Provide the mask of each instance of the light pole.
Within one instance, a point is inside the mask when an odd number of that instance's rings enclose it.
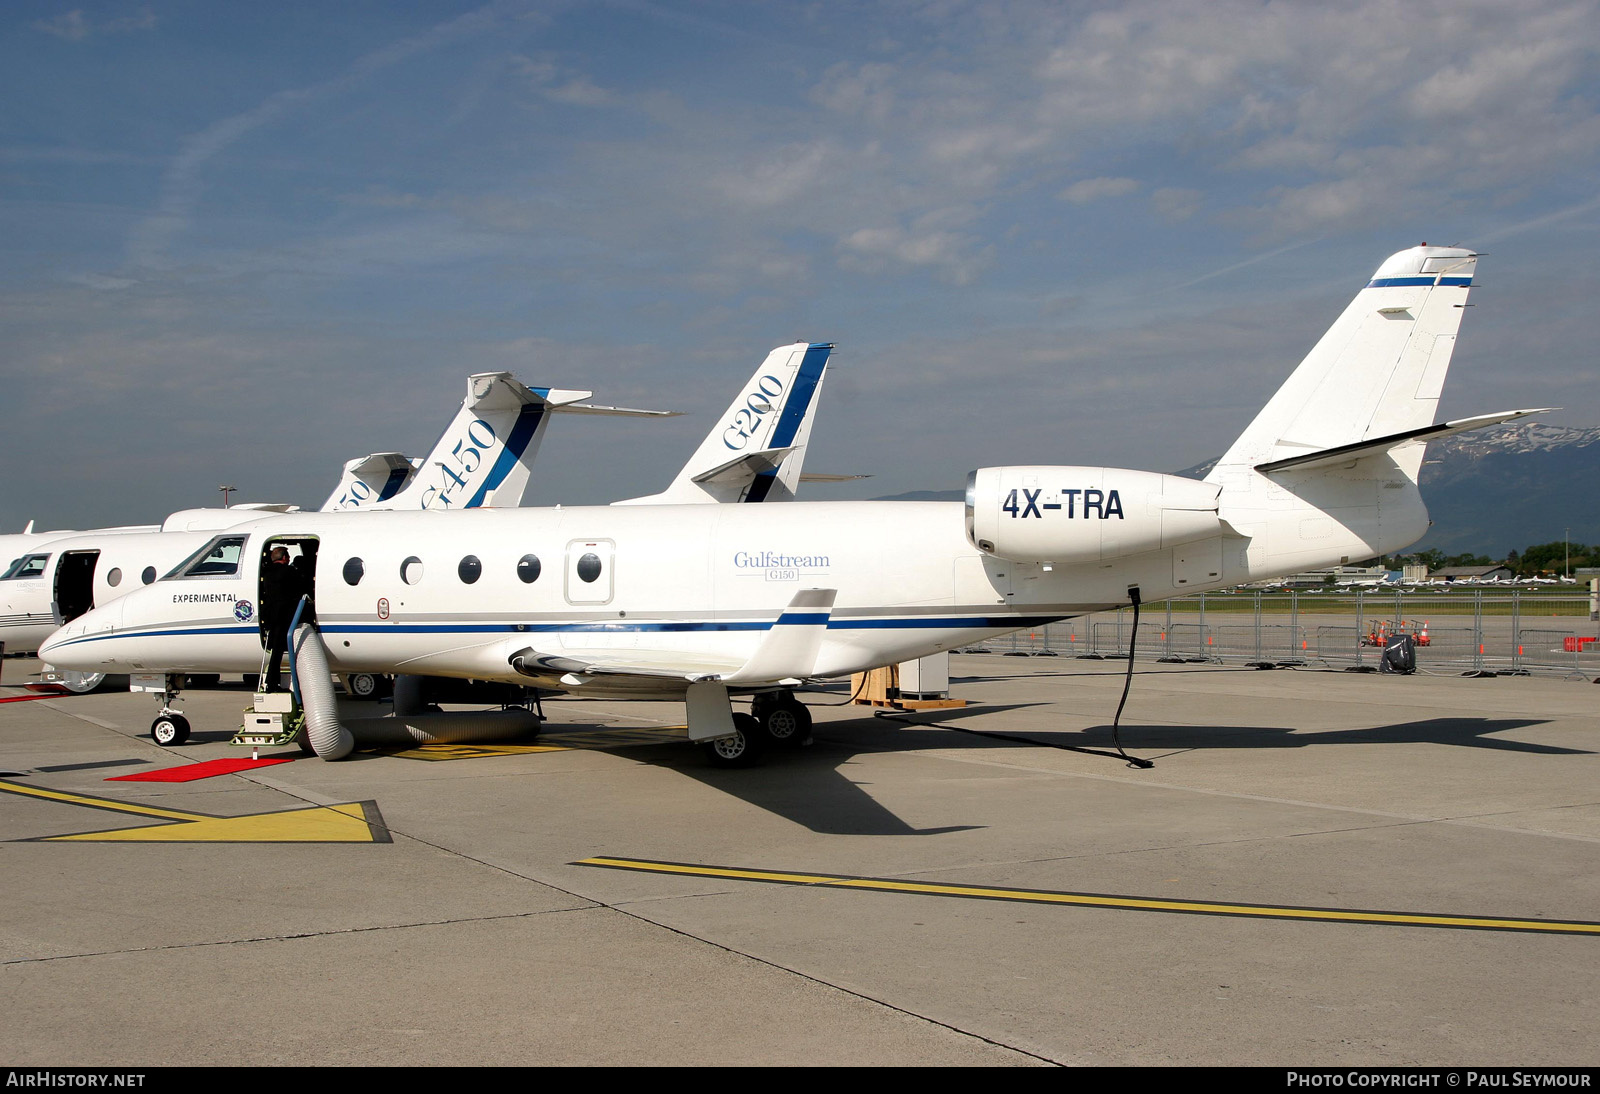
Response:
[[[223,496],[223,507],[228,508],[228,499],[229,493],[238,490],[236,486],[223,485],[218,487]]]
[[[1570,582],[1570,526],[1564,530],[1564,580]]]

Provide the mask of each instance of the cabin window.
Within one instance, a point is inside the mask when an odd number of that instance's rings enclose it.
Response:
[[[174,568],[167,576],[188,578],[205,577],[231,577],[237,575],[240,560],[247,537],[243,536],[217,536]],[[151,575],[146,581],[146,585],[154,580],[154,567],[148,567],[145,572]]]
[[[107,573],[106,578],[108,586],[113,587],[118,587],[122,579],[122,570],[118,567],[114,567]]]
[[[533,554],[527,554],[520,559],[517,565],[517,574],[522,583],[532,583],[537,580],[541,572],[541,564],[539,558]]]
[[[601,560],[597,554],[591,552],[583,555],[579,560],[576,567],[576,572],[580,579],[586,583],[593,583],[601,576],[602,567]]]
[[[146,566],[141,573],[141,580],[143,584],[148,585],[154,582],[157,576],[157,572],[154,566]]]
[[[364,563],[360,557],[352,557],[345,562],[342,572],[343,580],[350,586],[357,586],[364,576]]]
[[[458,566],[458,575],[461,581],[466,584],[473,584],[481,577],[482,567],[480,560],[475,555],[468,555],[461,560]]]
[[[423,577],[423,563],[417,556],[410,556],[401,564],[400,575],[404,583],[408,585],[416,585]]]
[[[26,555],[15,561],[4,575],[4,579],[22,579],[35,578],[43,574],[50,554],[31,554]]]

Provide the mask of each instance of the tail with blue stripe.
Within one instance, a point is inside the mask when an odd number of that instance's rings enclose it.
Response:
[[[1431,425],[1456,342],[1478,255],[1467,249],[1421,245],[1395,254],[1384,263],[1221,460],[1209,482],[1229,468],[1252,468],[1404,434]],[[1420,444],[1402,455],[1413,481],[1422,456]]]
[[[340,481],[320,509],[324,512],[348,511],[375,507],[387,502],[402,490],[415,473],[416,468],[412,461],[400,453],[376,453],[346,462]]]
[[[550,412],[555,406],[589,397],[592,392],[528,388],[506,372],[470,375],[467,394],[454,418],[403,489],[383,504],[368,507],[401,510],[518,506],[530,477],[532,464],[549,424]]]
[[[662,493],[615,503],[626,504],[736,503],[793,500],[797,489],[822,385],[833,346],[825,343],[797,343],[775,348],[747,382],[685,466]]]

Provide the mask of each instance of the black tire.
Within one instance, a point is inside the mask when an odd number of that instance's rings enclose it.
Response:
[[[352,698],[363,701],[377,701],[383,697],[383,680],[379,675],[370,673],[353,673],[346,676],[347,688]]]
[[[732,736],[719,738],[705,742],[705,752],[713,766],[725,768],[741,768],[753,766],[760,762],[766,750],[767,737],[760,723],[752,715],[737,713],[732,716],[735,732]]]
[[[758,715],[763,731],[772,742],[782,747],[798,748],[811,740],[812,718],[807,708],[797,700],[789,697],[763,704]]]
[[[190,736],[190,725],[187,719],[179,714],[158,716],[151,725],[150,736],[155,743],[164,747],[182,745]]]

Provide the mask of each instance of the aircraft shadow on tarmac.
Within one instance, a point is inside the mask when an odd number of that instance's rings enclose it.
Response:
[[[1548,723],[1548,719],[1437,718],[1385,725],[1326,731],[1303,731],[1290,727],[1263,727],[1255,726],[1122,724],[1120,731],[1123,747],[1136,750],[1296,748],[1348,744],[1386,744],[1417,743],[1471,747],[1546,755],[1589,755],[1593,751],[1494,737],[1488,735]],[[1112,726],[1100,725],[1071,731],[1027,730],[1015,735],[990,737],[1000,743],[1015,746],[1025,740],[1049,747],[1105,749],[1112,743]],[[937,717],[947,712],[931,711],[904,716],[931,727]],[[990,736],[990,731],[977,727],[950,727],[979,736]]]
[[[985,827],[973,824],[918,829],[872,798],[869,785],[849,777],[855,749],[875,752],[911,752],[967,746],[978,748],[1050,747],[1083,752],[1116,761],[1109,724],[1068,731],[1026,730],[1014,734],[938,723],[940,719],[971,719],[975,710],[916,711],[902,716],[818,723],[816,747],[774,752],[762,767],[733,771],[709,767],[698,755],[686,758],[681,745],[653,746],[657,753],[648,760],[821,834],[930,836]],[[1139,754],[1225,749],[1297,748],[1328,745],[1416,743],[1474,747],[1545,755],[1587,755],[1586,750],[1495,738],[1488,735],[1548,723],[1541,719],[1441,718],[1343,730],[1300,732],[1291,727],[1122,725],[1121,744]],[[983,706],[984,715],[1037,704],[1015,704],[1007,707]]]

